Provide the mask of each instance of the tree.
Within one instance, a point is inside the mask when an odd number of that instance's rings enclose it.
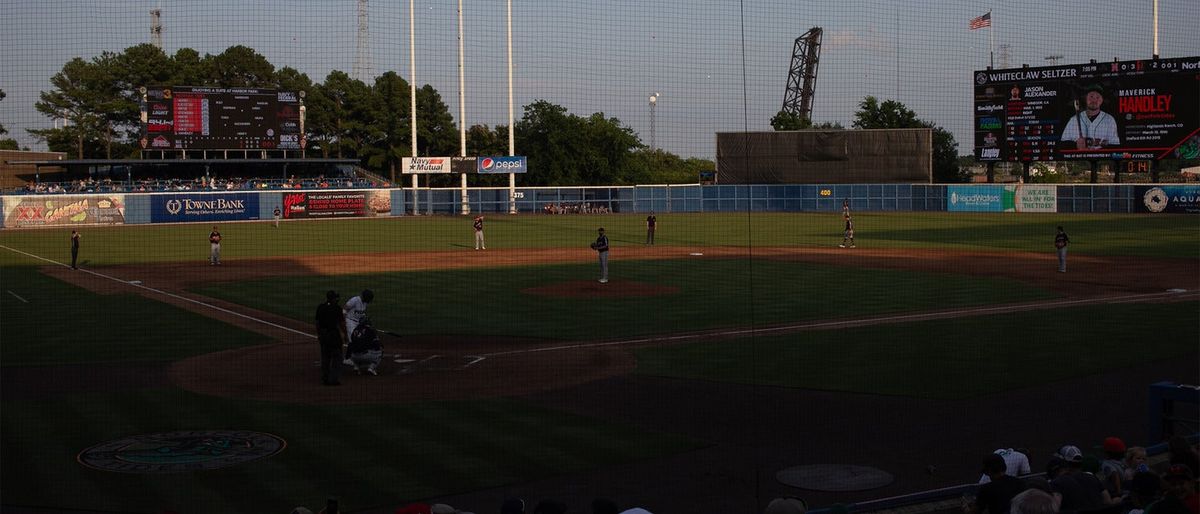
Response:
[[[426,156],[443,156],[458,155],[459,141],[459,135],[452,116],[437,90],[428,84],[417,90],[416,98],[417,102],[417,138],[419,155]]]
[[[937,182],[962,182],[967,180],[966,174],[961,171],[957,163],[957,143],[951,133],[933,123],[920,120],[915,113],[900,102],[893,100],[887,100],[881,103],[873,96],[868,96],[860,103],[852,127],[862,129],[909,128],[933,128],[933,156],[933,179]]]
[[[238,45],[228,48],[218,56],[206,56],[207,65],[203,67],[208,71],[208,79],[204,85],[209,85],[223,87],[268,87],[275,83],[275,73],[274,66],[264,57],[249,47]]]
[[[388,168],[392,182],[396,180],[396,171],[402,158],[411,154],[410,99],[410,87],[408,82],[391,70],[376,78],[373,92],[377,100],[378,111],[374,117],[374,132],[380,136],[379,140],[364,150],[365,162],[367,166],[376,169]]]
[[[113,54],[105,53],[89,62],[77,57],[67,62],[61,70],[50,79],[55,90],[41,92],[35,106],[38,111],[55,120],[64,120],[63,128],[39,129],[29,129],[31,134],[47,143],[51,150],[68,152],[74,149],[77,158],[98,157],[105,147],[112,148],[104,142],[111,142],[112,129],[105,116],[106,108],[113,101],[111,69],[109,65],[114,58]]]
[[[309,122],[314,138],[325,143],[320,146],[324,156],[328,157],[330,152],[334,152],[338,158],[357,155],[373,140],[378,137],[374,130],[371,118],[376,111],[376,100],[370,88],[360,81],[349,77],[345,72],[334,70],[328,75],[323,83],[315,87],[319,95],[310,95],[309,102],[313,105],[310,111]]]
[[[813,125],[808,118],[796,113],[792,113],[781,109],[770,121],[771,126],[777,131],[781,131],[800,130],[809,128]]]

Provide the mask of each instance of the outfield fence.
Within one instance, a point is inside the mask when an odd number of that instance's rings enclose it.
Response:
[[[993,185],[856,184],[848,185],[665,185],[590,187],[538,187],[516,188],[514,202],[517,214],[566,213],[838,212],[846,200],[853,212],[888,212],[903,211],[936,212],[1200,213],[1200,185],[1067,185],[1021,184]],[[270,220],[278,208],[282,219],[299,219],[425,215],[451,215],[463,213],[460,189],[328,189],[269,191],[14,195],[0,196],[1,228],[127,224]],[[507,188],[478,188],[468,190],[467,201],[470,213],[510,213]]]

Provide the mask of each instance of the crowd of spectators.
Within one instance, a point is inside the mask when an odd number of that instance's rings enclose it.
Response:
[[[567,203],[548,203],[544,205],[542,210],[544,214],[607,214],[611,212],[608,206],[602,203],[582,202],[571,202]]]
[[[1064,445],[1046,459],[1044,473],[1034,473],[1027,451],[1010,448],[999,449],[984,458],[977,489],[961,497],[963,514],[1200,514],[1200,497],[1197,480],[1200,475],[1200,454],[1184,437],[1176,436],[1168,441],[1168,459],[1157,471],[1148,464],[1146,448],[1128,447],[1117,437],[1107,437],[1093,454],[1086,454],[1075,445]],[[506,514],[564,514],[571,512],[598,514],[652,514],[644,507],[622,508],[611,499],[599,498],[592,501],[590,509],[570,511],[566,503],[553,499],[544,499],[531,506],[519,498],[506,498],[497,510],[489,509],[480,512]],[[766,504],[762,514],[805,514],[810,510],[803,500],[793,497],[779,497]],[[394,514],[473,514],[442,503],[430,504],[417,502],[397,508]],[[854,508],[838,504],[823,510],[825,514],[848,514]],[[313,514],[307,507],[296,507],[291,514]]]
[[[15,192],[26,194],[97,193],[129,193],[152,192],[193,191],[239,191],[293,189],[340,188],[391,188],[391,183],[351,177],[326,177],[322,175],[317,177],[279,179],[226,177],[198,177],[189,179],[175,178],[148,178],[125,181],[106,178],[99,180],[89,178],[63,182],[28,182],[25,187]]]
[[[1182,437],[1176,436],[1168,442],[1169,457],[1164,469],[1157,471],[1148,465],[1146,448],[1128,446],[1118,437],[1107,437],[1096,454],[1085,454],[1075,445],[1064,445],[1046,461],[1044,474],[1031,474],[1026,452],[1009,448],[997,450],[983,459],[981,484],[973,498],[967,495],[963,497],[963,512],[970,514],[1200,514],[1200,495],[1197,491],[1197,478],[1200,474],[1200,454]]]

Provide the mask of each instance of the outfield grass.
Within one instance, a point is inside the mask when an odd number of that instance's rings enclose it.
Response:
[[[610,262],[610,277],[678,288],[676,293],[646,298],[548,297],[523,293],[523,289],[573,280],[592,280],[597,268],[592,264],[367,274],[344,276],[279,277],[197,288],[195,292],[308,322],[321,298],[319,294],[300,295],[296,292],[357,291],[370,286],[377,295],[367,312],[377,326],[404,334],[474,334],[556,339],[602,339],[868,315],[884,313],[1004,303],[1050,298],[1052,293],[1009,279],[875,269],[849,269],[827,265],[769,260],[756,260],[751,267],[741,258]]]
[[[856,235],[860,246],[879,248],[940,248],[966,250],[1051,252],[1055,225],[1064,225],[1072,239],[1072,254],[1200,258],[1197,216],[1177,215],[925,213],[856,213]],[[227,260],[273,256],[467,249],[474,247],[470,217],[437,217],[289,222],[276,229],[268,222],[218,224],[223,234],[223,257]],[[808,213],[660,214],[656,242],[661,245],[692,246],[831,246],[840,242],[842,225],[839,215]],[[595,228],[605,226],[614,248],[644,242],[644,215],[496,215],[487,217],[486,232],[489,249],[524,248],[584,247],[595,238]],[[91,266],[145,262],[204,261],[208,255],[209,224],[84,227],[81,260]],[[0,245],[65,262],[69,259],[69,229],[0,230]],[[11,252],[0,252],[0,266],[10,264]]]
[[[646,349],[637,351],[638,374],[747,384],[945,399],[961,399],[1053,382],[1176,357],[1195,356],[1200,335],[1200,311],[1194,301],[1163,304],[1117,304],[822,331]]]

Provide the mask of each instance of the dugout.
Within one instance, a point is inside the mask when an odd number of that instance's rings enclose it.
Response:
[[[818,130],[756,132],[724,132],[716,134],[716,184],[781,184],[932,183],[932,129],[928,128],[904,129]]]

